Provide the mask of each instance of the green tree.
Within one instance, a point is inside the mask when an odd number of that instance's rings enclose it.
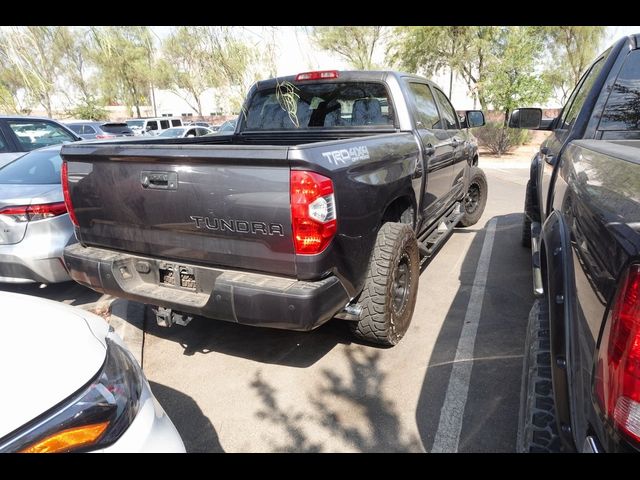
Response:
[[[547,100],[551,93],[551,85],[539,74],[538,70],[543,49],[543,40],[534,27],[504,27],[503,33],[497,45],[497,54],[494,61],[489,64],[485,78],[480,86],[487,101],[496,110],[504,112],[504,127],[506,128],[510,114],[515,107],[541,103]]]
[[[40,105],[46,110],[48,116],[53,116],[53,98],[60,90],[59,77],[63,74],[62,60],[66,53],[65,45],[63,40],[68,31],[68,27],[60,26],[29,26],[25,27],[13,27],[3,35],[0,50],[1,63],[3,67],[3,91],[12,97],[15,105],[17,91],[23,88],[29,100]]]
[[[387,31],[387,27],[377,26],[319,26],[313,28],[311,35],[312,42],[319,48],[335,53],[347,61],[353,68],[363,70],[370,70],[376,68],[373,57],[376,47],[381,45],[385,39]]]
[[[65,55],[61,60],[65,80],[69,83],[71,93],[76,94],[79,98],[79,102],[86,105],[96,103],[96,97],[98,90],[95,80],[90,73],[91,68],[94,66],[91,60],[91,33],[89,30],[73,27],[61,32],[60,42],[65,51]],[[78,101],[72,100],[72,96],[67,93],[67,97],[72,104]]]
[[[135,107],[136,115],[141,118],[140,106],[147,102],[149,89],[151,84],[153,65],[153,44],[150,29],[144,26],[108,26],[104,27],[91,27],[92,43],[90,54],[91,59],[98,69],[97,75],[104,98],[109,101],[120,101],[130,108]]]
[[[401,69],[430,76],[444,68],[450,69],[449,95],[452,91],[453,74],[461,76],[467,85],[469,92],[480,104],[482,108],[486,108],[487,103],[483,93],[479,87],[484,81],[488,67],[494,59],[499,38],[502,33],[500,27],[486,26],[403,26],[395,28],[387,52],[387,61]]]
[[[540,33],[545,37],[548,54],[548,68],[546,72],[547,77],[559,93],[559,99],[563,105],[582,75],[598,53],[606,33],[606,27],[602,26],[545,26],[539,27]]]
[[[99,121],[108,119],[108,112],[102,105],[102,103],[91,96],[84,98],[73,108],[67,111],[67,115],[73,118],[87,120]]]

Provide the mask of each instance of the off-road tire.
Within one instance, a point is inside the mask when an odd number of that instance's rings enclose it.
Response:
[[[395,346],[402,338],[409,327],[415,306],[419,279],[419,251],[414,231],[410,225],[400,223],[388,222],[380,228],[369,265],[364,288],[357,302],[362,307],[361,320],[351,323],[352,332],[358,339],[384,346]],[[397,293],[399,284],[404,285],[401,294]]]
[[[486,177],[484,173],[480,168],[474,166],[470,168],[470,177],[468,190],[463,201],[463,208],[465,213],[458,223],[459,226],[468,227],[477,223],[483,214],[486,204],[488,196],[488,185]],[[472,202],[468,201],[471,194],[479,196]]]
[[[521,391],[521,403],[517,443],[516,448],[519,453],[538,452],[552,453],[561,451],[561,440],[558,434],[552,385],[550,358],[550,340],[548,306],[543,299],[535,301],[529,315],[525,345]]]

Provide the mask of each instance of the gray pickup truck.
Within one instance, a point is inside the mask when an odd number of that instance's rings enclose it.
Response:
[[[518,451],[640,452],[640,37],[640,33],[622,38],[600,55],[585,72],[557,118],[544,121],[540,109],[516,109],[509,122],[515,127],[550,131],[549,135],[532,160],[524,207],[523,244],[531,247],[535,302],[529,322],[523,384]]]
[[[63,194],[80,243],[66,249],[64,259],[73,279],[95,290],[153,305],[160,325],[187,324],[193,314],[250,325],[309,331],[334,317],[349,320],[357,337],[376,344],[395,345],[407,331],[414,310],[421,264],[430,258],[456,225],[470,226],[479,220],[487,199],[487,180],[478,166],[477,146],[468,128],[485,124],[482,111],[469,111],[459,117],[444,93],[425,78],[395,72],[321,71],[261,81],[251,87],[234,134],[187,139],[150,139],[105,141],[63,146]]]

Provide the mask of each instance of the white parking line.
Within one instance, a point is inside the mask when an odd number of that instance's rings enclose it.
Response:
[[[438,426],[431,451],[435,453],[457,452],[467,398],[473,362],[474,345],[481,313],[495,234],[497,219],[492,218],[487,226],[485,237],[472,287],[469,302],[457,348],[444,402],[440,415]]]

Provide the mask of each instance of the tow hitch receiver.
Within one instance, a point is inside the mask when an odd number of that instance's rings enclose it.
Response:
[[[153,310],[156,316],[156,321],[158,326],[165,327],[170,327],[176,324],[183,326],[188,325],[194,316],[179,312],[175,312],[168,308],[162,307],[154,307]]]

